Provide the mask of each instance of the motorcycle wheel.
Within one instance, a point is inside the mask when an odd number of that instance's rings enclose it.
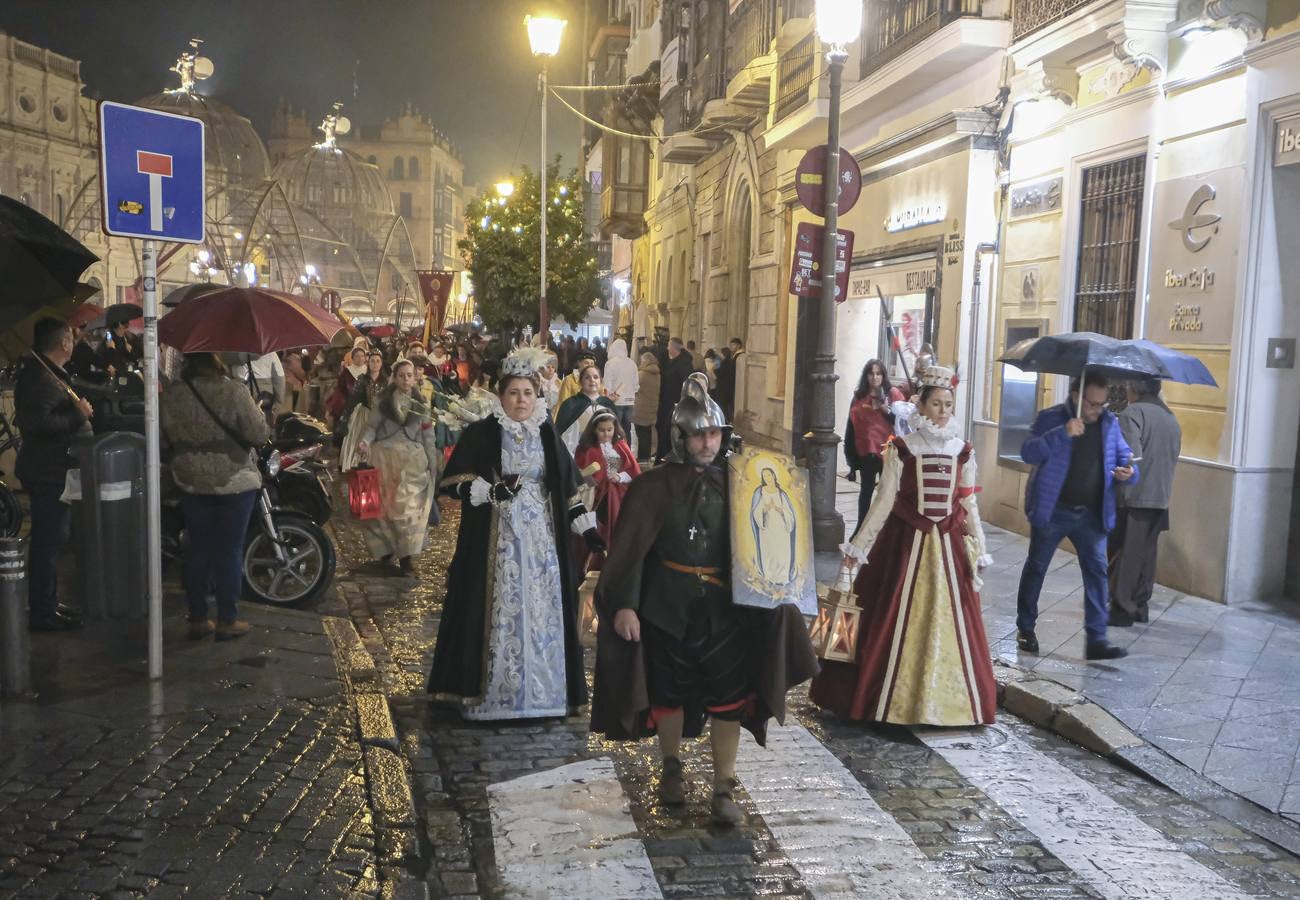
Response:
[[[17,497],[9,487],[0,481],[0,535],[11,537],[18,537],[25,517]]]
[[[255,520],[245,546],[243,565],[244,596],[250,600],[280,606],[298,606],[316,599],[332,582],[336,567],[336,555],[331,540],[321,527],[304,514],[277,509],[271,514],[287,557],[283,565],[277,560],[273,540]]]

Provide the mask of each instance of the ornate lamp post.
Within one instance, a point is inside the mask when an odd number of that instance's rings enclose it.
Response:
[[[840,142],[839,138],[842,71],[847,58],[847,45],[860,37],[864,0],[817,0],[815,10],[816,28],[820,39],[828,46],[827,59],[829,74],[828,136],[824,178],[825,200],[825,234],[821,258],[821,294],[819,304],[819,328],[813,375],[813,413],[811,433],[807,441],[809,462],[814,544],[816,551],[835,551],[844,540],[844,522],[835,505],[836,449],[841,439],[835,432],[835,359],[836,303],[835,298]]]
[[[525,20],[532,52],[543,61],[540,76],[541,102],[541,159],[539,205],[540,219],[540,264],[539,329],[549,335],[550,320],[547,299],[547,270],[546,257],[548,204],[547,195],[547,114],[548,68],[550,58],[558,53],[566,21],[548,16],[527,16]]]

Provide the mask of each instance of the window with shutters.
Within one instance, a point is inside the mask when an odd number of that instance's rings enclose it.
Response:
[[[1081,221],[1074,319],[1074,330],[1095,332],[1123,339],[1132,338],[1137,291],[1137,277],[1140,252],[1141,217],[1146,156],[1135,156],[1084,170],[1081,189]]]

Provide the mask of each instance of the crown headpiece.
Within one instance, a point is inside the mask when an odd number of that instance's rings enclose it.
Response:
[[[954,370],[943,366],[931,365],[921,371],[919,378],[921,388],[942,388],[950,390],[955,390],[959,383],[959,377]]]

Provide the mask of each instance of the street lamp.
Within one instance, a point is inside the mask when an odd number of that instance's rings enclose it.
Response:
[[[558,53],[562,34],[566,24],[565,20],[547,16],[527,16],[525,22],[533,54],[541,59],[542,64],[539,80],[541,95],[541,161],[539,203],[540,223],[540,261],[539,332],[549,333],[549,312],[547,300],[547,284],[546,257],[548,204],[547,199],[547,80],[549,60]]]
[[[836,450],[841,439],[835,432],[835,399],[836,287],[840,138],[840,114],[842,71],[847,58],[846,46],[858,38],[861,31],[863,0],[816,0],[815,20],[818,36],[826,44],[829,75],[828,132],[824,178],[825,228],[821,260],[821,287],[818,336],[813,375],[813,416],[811,433],[807,439],[809,460],[814,546],[817,551],[835,551],[844,541],[844,520],[835,508]]]
[[[498,182],[495,186],[496,191],[501,198],[507,198],[513,195],[515,187],[512,181],[506,180],[507,181]]]

